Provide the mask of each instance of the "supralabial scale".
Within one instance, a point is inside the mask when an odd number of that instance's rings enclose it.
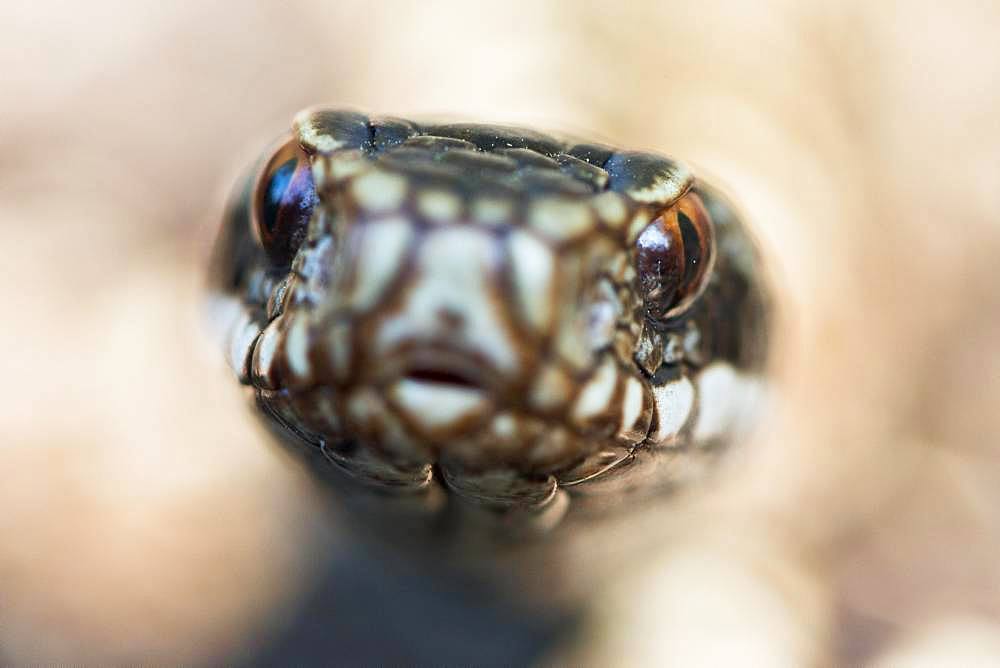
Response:
[[[264,156],[232,198],[213,257],[213,302],[224,323],[226,351],[232,369],[276,434],[305,457],[343,506],[361,522],[393,524],[379,509],[400,507],[443,534],[482,530],[496,536],[546,536],[599,513],[603,519],[697,479],[727,445],[745,433],[747,414],[762,390],[767,338],[768,301],[756,248],[730,205],[680,163],[658,154],[564,141],[532,131],[492,125],[423,123],[316,108],[297,115],[290,134]]]

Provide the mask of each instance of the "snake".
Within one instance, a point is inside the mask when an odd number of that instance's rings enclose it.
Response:
[[[439,517],[460,506],[478,509],[476,517],[525,518],[549,531],[590,507],[622,507],[701,477],[746,430],[765,395],[771,296],[757,243],[730,201],[679,161],[660,154],[562,138],[524,128],[470,123],[428,123],[327,108],[310,108],[296,115],[289,133],[267,149],[233,191],[212,253],[210,286],[228,365],[271,431],[347,499],[366,489],[380,499],[411,499],[429,516]]]

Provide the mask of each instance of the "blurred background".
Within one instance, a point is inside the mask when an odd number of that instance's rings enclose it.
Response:
[[[357,640],[389,647],[405,633],[406,616],[357,606],[374,588],[393,601],[392,581],[363,577],[310,613],[336,573],[329,565],[352,548],[311,481],[256,430],[200,319],[203,278],[213,227],[233,175],[304,106],[322,103],[402,116],[424,114],[532,125],[681,156],[717,181],[748,214],[772,265],[782,314],[775,349],[773,409],[753,441],[710,489],[686,496],[672,512],[687,517],[663,544],[590,586],[580,634],[556,648],[512,650],[502,634],[440,628],[442,647],[464,632],[483,641],[481,659],[542,662],[798,665],[997,665],[1000,661],[1000,242],[1000,6],[995,2],[604,2],[174,2],[7,0],[0,5],[0,271],[4,284],[0,400],[0,664],[159,664],[282,663],[330,626],[357,630]],[[296,655],[331,664],[347,658],[328,645]],[[417,654],[373,654],[405,664]]]

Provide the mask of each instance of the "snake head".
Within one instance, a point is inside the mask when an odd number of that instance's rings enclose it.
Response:
[[[501,469],[542,477],[575,465],[612,443],[631,448],[646,438],[654,421],[656,402],[649,372],[635,362],[643,338],[683,316],[703,291],[715,257],[711,221],[682,168],[655,155],[614,152],[594,145],[568,146],[526,131],[480,126],[418,126],[401,120],[372,121],[343,111],[300,115],[293,136],[265,160],[248,193],[245,217],[259,259],[245,261],[257,278],[238,278],[235,283],[261,285],[261,314],[247,328],[262,330],[233,361],[273,416],[298,435],[337,453],[365,448],[401,468],[439,464],[447,470],[482,473]]]

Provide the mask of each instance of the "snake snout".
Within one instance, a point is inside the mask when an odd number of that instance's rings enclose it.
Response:
[[[514,325],[505,282],[505,249],[502,237],[497,231],[459,223],[428,228],[409,217],[353,221],[335,264],[337,268],[325,297],[332,320],[350,328],[362,382],[385,382],[388,378],[406,375],[451,386],[493,388],[523,372],[528,348]]]

